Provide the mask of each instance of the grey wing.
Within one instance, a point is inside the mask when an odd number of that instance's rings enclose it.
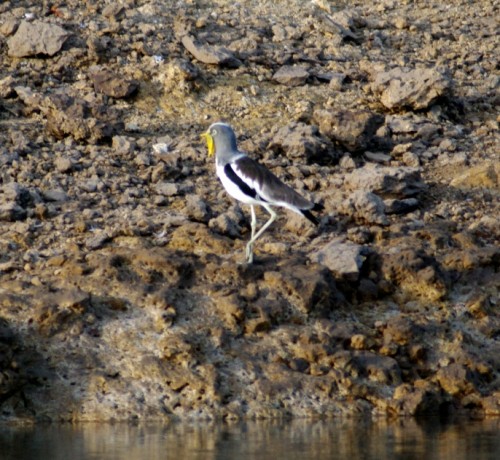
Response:
[[[252,182],[252,186],[263,200],[273,203],[294,207],[298,209],[310,209],[315,205],[303,197],[293,189],[284,183],[276,176],[264,166],[248,157],[237,160],[236,165],[242,175]]]

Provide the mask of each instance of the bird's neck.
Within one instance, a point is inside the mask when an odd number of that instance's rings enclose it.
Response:
[[[244,153],[232,151],[224,150],[217,150],[216,153],[216,162],[218,166],[223,166],[244,156],[246,156]]]

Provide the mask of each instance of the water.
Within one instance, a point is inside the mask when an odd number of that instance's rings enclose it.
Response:
[[[287,422],[260,422],[229,424],[197,424],[143,425],[113,424],[49,425],[24,427],[0,426],[0,460],[154,460],[158,459],[217,460],[227,460],[327,459],[402,460],[441,459],[460,460],[464,459],[485,460],[500,460],[500,419],[481,421],[459,420],[449,423],[443,423],[435,419],[418,420],[400,419],[392,421],[323,421],[295,420]]]

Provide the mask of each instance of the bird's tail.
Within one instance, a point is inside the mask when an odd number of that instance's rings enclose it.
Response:
[[[300,211],[303,216],[305,217],[315,225],[319,225],[319,222],[317,218],[313,215],[311,211],[315,211],[318,212],[324,210],[324,206],[318,203],[315,203],[313,207],[311,209],[305,210],[301,209]]]

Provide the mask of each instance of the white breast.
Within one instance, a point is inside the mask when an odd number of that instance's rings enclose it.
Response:
[[[217,165],[216,171],[218,176],[227,192],[234,198],[246,204],[257,204],[261,203],[261,200],[250,197],[242,192],[238,186],[231,180],[229,179],[224,170],[224,166]],[[252,187],[252,184],[248,182],[248,186]],[[233,166],[233,170],[235,169]]]

